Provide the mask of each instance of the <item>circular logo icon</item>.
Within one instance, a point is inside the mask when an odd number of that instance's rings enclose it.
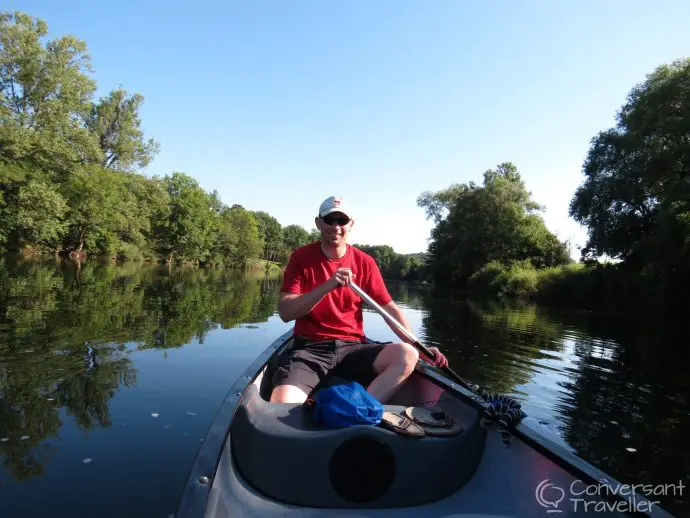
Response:
[[[542,506],[547,509],[547,513],[558,513],[563,512],[558,507],[565,497],[565,491],[558,486],[552,483],[548,478],[539,483],[535,490],[535,496],[538,503]]]

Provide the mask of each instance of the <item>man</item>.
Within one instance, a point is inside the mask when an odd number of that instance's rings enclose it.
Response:
[[[419,357],[418,351],[394,325],[389,324],[391,328],[403,341],[399,343],[375,344],[366,343],[363,329],[362,300],[348,285],[351,280],[411,332],[407,319],[388,293],[379,269],[372,257],[347,243],[348,236],[354,224],[353,215],[341,197],[330,196],[321,204],[315,223],[321,234],[321,240],[294,250],[287,265],[279,298],[279,315],[284,322],[295,320],[295,345],[290,354],[283,358],[274,375],[271,402],[303,403],[317,384],[330,373],[362,384],[372,396],[384,403],[413,371]],[[447,367],[447,359],[436,347],[432,347],[433,359],[423,358],[433,366]]]

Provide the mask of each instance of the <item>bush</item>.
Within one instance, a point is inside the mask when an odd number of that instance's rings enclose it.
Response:
[[[555,267],[550,267],[539,271],[539,281],[538,290],[540,295],[547,298],[569,296],[576,292],[583,290],[583,286],[591,282],[591,278],[589,268],[581,263],[576,263],[567,265]]]
[[[140,248],[135,245],[131,243],[124,242],[120,242],[116,248],[116,256],[118,260],[127,261],[141,262],[145,259],[144,255]]]
[[[515,261],[508,265],[495,261],[490,262],[470,277],[467,286],[470,291],[479,292],[501,297],[529,297],[560,298],[569,297],[574,292],[582,291],[582,283],[586,273],[586,267],[581,264],[572,264],[539,269],[535,268],[530,260]]]
[[[530,296],[536,293],[538,287],[539,273],[529,260],[513,262],[507,266],[497,261],[492,261],[468,278],[467,286],[470,291],[480,292],[500,297],[508,296],[517,297]]]
[[[534,295],[538,291],[539,277],[539,271],[534,268],[529,261],[522,261],[520,262],[511,264],[511,266],[500,274],[497,279],[497,283],[501,286],[500,296],[522,297]]]
[[[497,280],[500,274],[504,272],[505,266],[497,261],[491,261],[468,278],[467,286],[470,291],[495,295],[499,295],[500,289]]]
[[[467,286],[469,291],[500,298],[531,298],[539,302],[575,308],[601,309],[619,311],[651,311],[682,312],[689,304],[687,290],[679,295],[683,288],[676,286],[660,273],[649,268],[640,271],[624,264],[587,264],[577,263],[545,268],[535,268],[528,259],[507,265],[494,261],[487,264],[468,279]]]

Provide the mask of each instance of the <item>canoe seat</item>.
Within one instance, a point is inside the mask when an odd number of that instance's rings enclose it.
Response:
[[[326,429],[313,422],[309,414],[301,404],[273,404],[261,397],[257,384],[250,384],[237,407],[232,423],[229,437],[237,470],[247,483],[268,497],[288,504],[322,507],[391,507],[418,505],[438,500],[455,492],[473,476],[483,453],[486,436],[479,424],[479,416],[476,410],[461,403],[448,393],[443,394],[437,404],[462,424],[463,432],[458,435],[443,437],[408,437],[377,426],[364,425],[337,429]],[[385,405],[385,411],[403,412],[406,405]],[[424,383],[424,379],[411,379],[410,383]]]

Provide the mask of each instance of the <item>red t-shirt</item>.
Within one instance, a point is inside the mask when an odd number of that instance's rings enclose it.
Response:
[[[354,282],[375,301],[382,306],[389,303],[392,299],[386,287],[377,264],[371,256],[353,246],[347,245],[347,252],[342,258],[334,260],[327,257],[321,248],[321,242],[315,242],[295,250],[291,256],[285,271],[281,291],[287,293],[302,294],[308,292],[329,279],[338,268],[345,267],[350,268],[354,275]],[[296,319],[294,334],[310,340],[326,340],[331,339],[364,340],[362,308],[365,302],[350,288],[339,286],[327,294],[306,316]]]

